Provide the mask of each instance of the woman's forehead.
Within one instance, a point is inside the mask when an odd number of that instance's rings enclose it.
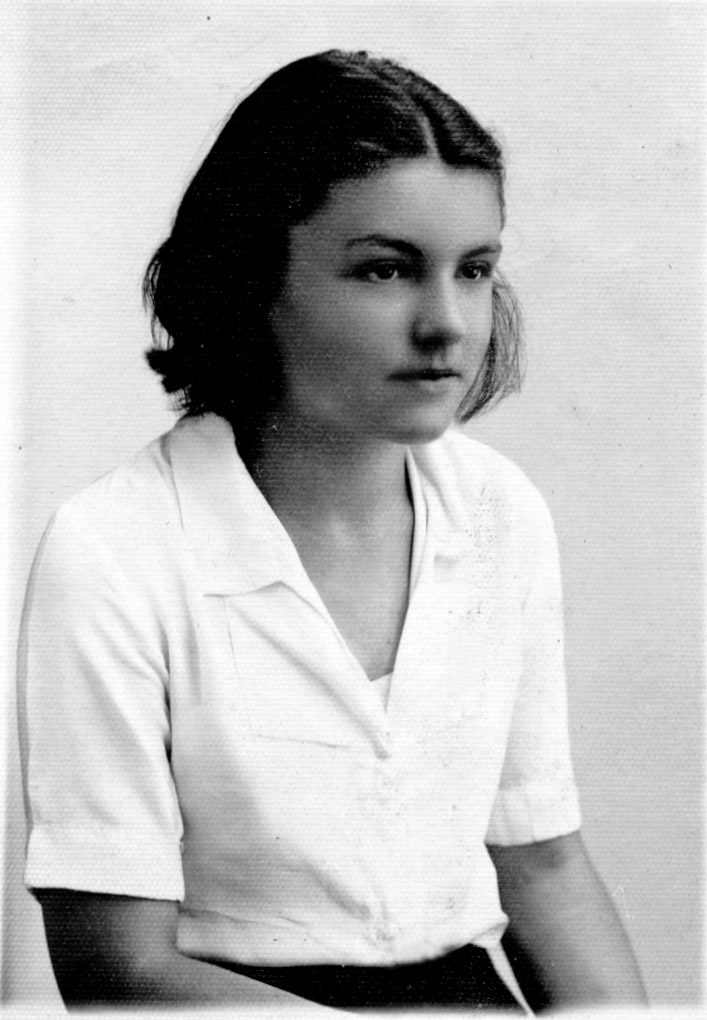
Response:
[[[315,243],[332,248],[352,248],[378,238],[397,238],[425,247],[450,249],[497,245],[502,225],[498,185],[490,175],[470,168],[452,168],[432,158],[396,161],[369,176],[342,181],[333,188],[324,204],[305,221],[293,228],[292,241],[307,244]]]

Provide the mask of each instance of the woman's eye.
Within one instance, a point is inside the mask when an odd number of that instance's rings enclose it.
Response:
[[[470,263],[461,266],[459,271],[461,276],[465,279],[473,281],[479,280],[488,277],[491,271],[489,266],[483,263]]]
[[[373,263],[369,263],[361,267],[358,272],[359,277],[365,281],[377,283],[382,282],[387,282],[399,279],[405,276],[405,269],[396,262],[382,261]]]

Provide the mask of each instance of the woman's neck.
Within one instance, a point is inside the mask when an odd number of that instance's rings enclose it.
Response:
[[[332,433],[307,423],[286,421],[273,415],[262,429],[257,443],[247,461],[247,466],[259,488],[279,516],[311,531],[335,528],[363,535],[380,529],[409,509],[410,502],[405,471],[405,447],[400,444]]]

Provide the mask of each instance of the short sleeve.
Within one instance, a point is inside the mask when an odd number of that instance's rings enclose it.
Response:
[[[518,559],[522,566],[522,649],[521,672],[501,778],[486,837],[488,843],[502,845],[524,844],[564,835],[577,830],[581,823],[578,799],[571,762],[567,714],[561,581],[557,543],[550,513],[537,491],[529,487],[519,508]]]
[[[180,847],[182,825],[169,763],[170,739],[166,653],[155,604],[155,578],[144,584],[147,567],[138,545],[123,533],[114,538],[79,510],[63,508],[52,521],[37,552],[28,588],[21,629],[18,670],[21,750],[28,831],[25,882],[29,888],[57,887],[175,901],[184,897]]]

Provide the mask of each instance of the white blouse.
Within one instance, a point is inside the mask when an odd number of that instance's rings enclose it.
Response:
[[[393,673],[388,673],[372,681],[374,688],[379,696],[384,707],[387,708]]]
[[[29,586],[20,645],[20,696],[23,761],[29,818],[26,881],[29,887],[59,887],[180,901],[178,948],[195,957],[255,964],[331,963],[384,964],[429,959],[470,942],[492,948],[506,925],[486,842],[513,845],[573,832],[580,823],[567,739],[559,573],[553,528],[543,501],[521,472],[500,455],[456,432],[407,453],[419,547],[408,608],[385,706],[340,634],[299,560],[294,545],[238,457],[229,426],[215,415],[183,420],[136,457],[66,503],[54,517],[39,548]]]

